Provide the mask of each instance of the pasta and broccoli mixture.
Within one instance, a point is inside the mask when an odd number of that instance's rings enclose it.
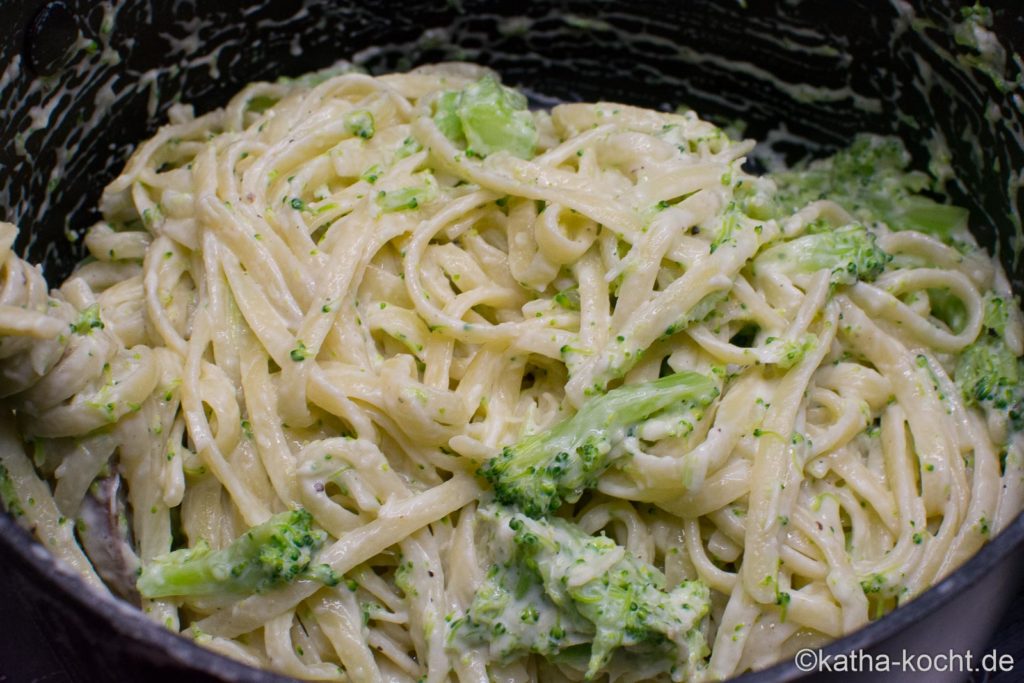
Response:
[[[695,681],[724,679],[851,632],[921,593],[1006,527],[1022,507],[1022,316],[1001,267],[971,238],[968,211],[942,202],[931,177],[908,169],[910,157],[898,139],[864,135],[836,156],[759,177],[743,169],[754,142],[735,140],[691,112],[665,113],[601,101],[530,112],[525,97],[479,66],[448,63],[380,77],[332,72],[248,86],[223,108],[198,117],[182,104],[103,192],[100,221],[84,237],[88,256],[57,290],[12,250],[18,228],[0,223],[0,394],[9,408],[0,418],[0,495],[7,510],[95,588],[138,604],[151,619],[227,656],[301,679],[351,681]]]

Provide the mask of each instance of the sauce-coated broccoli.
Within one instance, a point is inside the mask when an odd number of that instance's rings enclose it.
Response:
[[[157,558],[145,565],[137,583],[138,591],[146,598],[206,595],[259,593],[300,578],[316,578],[328,584],[335,584],[339,578],[325,565],[311,566],[315,556],[325,542],[326,534],[312,528],[312,515],[306,510],[298,509],[277,514],[264,523],[250,529],[223,549],[214,551],[204,541],[192,548],[177,550]]]
[[[907,171],[911,158],[899,138],[862,134],[856,138],[849,148],[837,152],[834,156],[773,174],[779,189],[777,196],[780,207],[785,214],[795,211],[818,199],[831,199],[862,221],[869,223],[882,221],[892,230],[916,230],[947,241],[967,231],[968,212],[964,208],[940,203],[920,193],[930,187],[930,178],[923,173]]]
[[[443,134],[457,144],[465,144],[467,154],[483,157],[502,150],[521,158],[528,159],[534,156],[538,135],[524,95],[514,90],[503,86],[492,76],[487,76],[459,91],[450,91],[443,93],[437,102],[434,121]]]
[[[454,634],[472,643],[486,643],[496,658],[510,658],[533,652],[571,662],[573,652],[587,655],[578,661],[586,667],[586,679],[591,680],[605,668],[616,651],[623,647],[651,673],[669,672],[675,680],[689,679],[702,664],[708,650],[700,625],[709,608],[709,589],[698,581],[686,581],[667,590],[665,576],[605,536],[591,536],[572,523],[557,517],[538,521],[500,506],[480,511],[492,521],[496,543],[511,548],[507,561],[493,566]]]
[[[1012,353],[1001,339],[991,335],[983,335],[979,340],[966,348],[958,358],[954,376],[967,404],[990,408],[1006,413],[1013,431],[1021,431],[1024,427],[1024,387],[1020,384],[1024,373],[1021,367],[1021,360]]]
[[[812,233],[771,246],[758,255],[753,264],[755,270],[773,269],[789,275],[808,274],[827,269],[831,272],[830,281],[835,285],[848,285],[860,280],[871,281],[883,271],[891,257],[878,246],[875,234],[860,224],[850,224],[832,230]]]
[[[958,355],[954,375],[954,379],[967,405],[998,411],[1006,416],[1010,429],[1014,432],[1024,431],[1024,359],[1019,358],[1007,345],[1004,336],[1009,321],[1010,309],[1005,299],[990,292],[985,297],[985,307],[982,332],[976,340]]]
[[[492,485],[500,502],[517,506],[530,517],[540,517],[558,508],[563,501],[575,502],[585,490],[594,486],[598,477],[611,465],[613,448],[641,423],[663,409],[688,403],[701,407],[707,406],[719,393],[713,380],[699,373],[684,371],[649,382],[624,386],[588,400],[574,416],[544,431],[525,437],[513,445],[505,447],[501,454],[487,461],[479,471]]]

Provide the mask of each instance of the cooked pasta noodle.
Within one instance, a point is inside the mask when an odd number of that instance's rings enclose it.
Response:
[[[0,424],[0,461],[6,507],[93,586],[136,601],[155,620],[222,654],[301,679],[368,681],[580,680],[583,670],[568,660],[494,658],[486,644],[458,641],[448,627],[466,612],[498,552],[481,509],[494,504],[478,468],[508,445],[561,421],[604,392],[688,369],[714,378],[720,395],[683,430],[672,410],[626,436],[594,489],[558,512],[588,534],[604,533],[675,584],[688,579],[710,588],[710,611],[698,627],[708,646],[688,675],[700,679],[722,679],[851,632],[924,591],[1011,522],[1024,502],[1020,437],[1003,411],[966,400],[953,380],[958,355],[987,334],[1020,357],[1024,338],[1016,305],[1008,305],[1005,324],[986,330],[987,301],[1013,302],[1005,276],[963,230],[955,242],[877,222],[867,226],[889,260],[876,278],[841,279],[827,266],[799,273],[760,257],[776,246],[862,222],[827,196],[789,214],[772,210],[776,181],[743,170],[752,142],[733,140],[692,113],[661,113],[618,104],[566,104],[528,115],[538,137],[534,154],[481,153],[452,140],[436,117],[443,94],[467,87],[488,72],[468,65],[442,65],[378,77],[351,73],[249,85],[223,108],[198,117],[181,104],[102,194],[103,219],[84,238],[89,256],[57,290],[12,251],[17,228],[0,223],[0,390],[11,409]],[[309,576],[254,594],[140,598],[133,581],[138,569],[180,547],[220,549],[283,510],[305,509],[328,539],[316,559],[343,579],[334,586]],[[937,292],[956,300],[957,324],[936,315]],[[612,679],[635,681],[640,674],[611,666]]]

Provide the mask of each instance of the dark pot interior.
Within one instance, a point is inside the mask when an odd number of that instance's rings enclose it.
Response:
[[[993,31],[1007,51],[1006,59],[985,62],[977,50],[953,35],[962,13],[947,2],[885,3],[868,0],[839,3],[723,3],[711,1],[627,3],[568,0],[519,3],[472,0],[409,4],[392,0],[365,4],[278,0],[225,3],[125,1],[113,8],[87,0],[5,1],[0,38],[0,217],[22,227],[20,249],[33,261],[42,262],[52,283],[59,282],[82,253],[76,236],[97,217],[94,208],[103,185],[113,177],[135,144],[153,133],[174,101],[191,102],[199,112],[222,104],[246,82],[312,71],[344,57],[376,73],[434,61],[461,59],[492,66],[542,104],[558,100],[616,100],[669,110],[683,103],[717,122],[743,120],[747,136],[774,141],[773,150],[792,158],[841,147],[860,131],[899,134],[925,168],[930,141],[945,141],[955,177],[949,188],[956,202],[969,207],[978,239],[997,253],[1018,291],[1024,284],[1020,206],[1024,165],[1024,114],[1017,49],[1024,45],[1024,16],[1015,0],[992,1]],[[217,657],[163,631],[124,606],[90,599],[79,580],[57,574],[53,564],[8,517],[0,514],[0,562],[14,598],[31,606],[32,622],[11,635],[31,644],[35,630],[54,641],[52,667],[66,670],[64,680],[171,680],[190,670],[189,680],[282,680]],[[902,610],[829,647],[829,653],[854,648],[914,648],[919,652],[982,648],[1017,586],[1016,563],[1024,537],[1024,521],[1019,520],[953,576]],[[749,677],[753,680],[789,680],[800,674],[790,662]]]

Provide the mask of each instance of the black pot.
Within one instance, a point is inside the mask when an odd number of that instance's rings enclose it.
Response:
[[[120,2],[115,9],[89,0],[0,0],[0,217],[21,225],[21,253],[44,266],[52,283],[60,282],[83,252],[75,237],[94,220],[98,193],[122,165],[134,143],[150,136],[174,101],[192,102],[199,112],[220,105],[247,82],[303,73],[346,57],[377,73],[434,61],[461,59],[493,66],[511,83],[525,86],[539,105],[558,100],[619,100],[663,109],[685,103],[715,121],[744,120],[747,134],[762,140],[774,129],[775,150],[791,158],[841,147],[860,131],[899,134],[924,166],[929,139],[945,139],[956,178],[950,188],[956,202],[970,208],[979,240],[997,253],[1019,292],[1023,282],[1020,173],[1024,172],[1024,102],[1015,50],[1024,47],[1024,12],[1016,0],[992,1],[993,31],[1008,54],[1005,63],[984,60],[965,33],[953,31],[962,11],[946,2],[757,2],[651,0],[645,3],[569,0],[524,3],[459,0],[411,5],[393,0],[361,4],[279,0]],[[82,581],[66,573],[7,515],[0,516],[0,680],[95,681],[279,681],[283,678],[229,661],[169,633],[124,604],[91,595]],[[852,651],[923,654],[972,651],[979,666],[984,647],[1019,585],[1024,518],[1020,518],[952,575],[907,606],[824,649],[825,656]],[[783,682],[803,675],[791,661],[742,679]],[[932,681],[965,679],[934,672],[907,678]],[[898,680],[875,670],[860,680]],[[806,680],[838,679],[826,673]],[[1019,672],[997,680],[1021,680]]]

